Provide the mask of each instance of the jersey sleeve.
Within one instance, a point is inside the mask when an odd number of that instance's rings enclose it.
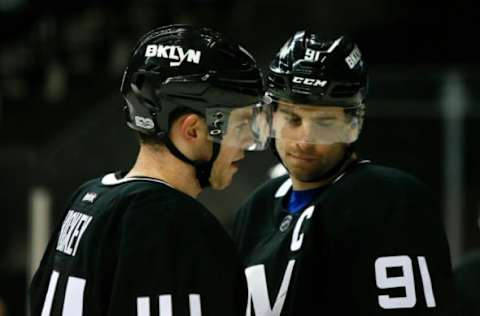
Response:
[[[114,277],[109,309],[109,315],[136,315],[140,316],[159,315],[188,315],[192,316],[211,315],[239,315],[243,313],[246,299],[246,287],[241,268],[232,242],[220,226],[204,208],[195,201],[173,201],[168,204],[145,195],[131,202],[122,220],[122,230],[119,244],[117,265]]]
[[[356,218],[350,241],[337,240],[337,250],[347,245],[343,257],[335,261],[340,263],[335,269],[345,268],[344,273],[349,277],[352,288],[351,299],[355,308],[365,314],[376,316],[403,315],[415,316],[426,315],[450,315],[453,308],[454,287],[449,249],[441,220],[439,205],[435,203],[429,191],[420,183],[413,181],[397,183],[390,188],[382,191],[361,207],[362,213],[361,218]],[[338,285],[338,292],[341,293],[341,285]]]

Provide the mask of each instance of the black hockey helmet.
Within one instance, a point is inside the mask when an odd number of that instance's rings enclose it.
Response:
[[[224,39],[221,34],[210,29],[185,25],[171,25],[152,30],[143,36],[136,45],[124,74],[121,87],[121,92],[127,103],[126,112],[128,126],[141,133],[159,135],[168,134],[171,122],[171,114],[180,109],[188,109],[202,115],[206,118],[210,136],[214,140],[221,141],[226,131],[229,115],[232,109],[248,106],[256,107],[263,103],[264,93],[261,74],[252,55],[243,48]]]
[[[225,141],[225,137],[232,126],[232,119],[238,117],[239,121],[235,130],[236,135],[248,135],[248,141],[232,137],[227,138],[244,149],[255,150],[264,148],[268,137],[262,134],[268,124],[263,124],[260,128],[254,124],[256,115],[261,112],[265,100],[262,77],[254,59],[249,52],[237,44],[228,41],[219,33],[207,28],[184,25],[169,25],[152,30],[141,38],[134,49],[122,79],[121,92],[128,104],[125,108],[127,124],[130,128],[144,134],[155,135],[162,139],[173,154],[184,161],[197,167],[197,176],[203,186],[207,185],[211,167],[219,152],[219,144]],[[192,112],[200,114],[206,119],[209,135],[214,144],[214,152],[209,162],[192,161],[181,153],[173,144],[168,136],[174,113]],[[235,111],[243,110],[242,115],[233,115]],[[241,122],[244,130],[237,132]],[[245,124],[246,113],[248,124]]]
[[[293,106],[341,107],[349,120],[338,120],[328,125],[317,124],[317,129],[312,131],[313,137],[306,142],[322,143],[326,144],[338,142],[351,143],[356,141],[360,132],[363,121],[364,109],[364,103],[367,91],[367,77],[366,66],[359,49],[355,43],[345,36],[333,39],[325,38],[319,35],[305,31],[298,31],[287,41],[270,64],[266,79],[267,95],[273,99],[277,104],[282,103]],[[273,137],[296,137],[290,133],[280,133],[287,121],[274,121]]]
[[[363,104],[367,93],[367,75],[366,66],[359,49],[355,43],[345,36],[334,39],[323,38],[319,35],[303,31],[298,31],[287,41],[270,64],[266,79],[268,92],[274,99],[285,99],[296,103],[322,105],[328,105],[349,107]]]

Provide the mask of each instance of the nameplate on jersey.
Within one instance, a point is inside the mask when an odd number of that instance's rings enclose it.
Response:
[[[68,255],[75,256],[80,242],[88,226],[92,222],[92,217],[90,216],[74,210],[69,210],[63,222],[60,234],[58,240],[56,250]]]

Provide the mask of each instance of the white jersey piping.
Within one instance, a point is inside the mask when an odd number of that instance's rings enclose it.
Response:
[[[109,173],[104,176],[100,182],[104,185],[111,186],[129,182],[136,181],[143,181],[159,183],[166,185],[172,188],[174,187],[165,181],[158,179],[151,178],[147,177],[126,177],[119,179],[116,178],[115,173]]]

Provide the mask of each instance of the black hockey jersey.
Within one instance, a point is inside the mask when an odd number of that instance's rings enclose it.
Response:
[[[217,220],[198,201],[178,191],[161,181],[142,177],[121,179],[117,174],[110,174],[100,179],[92,180],[84,185],[75,193],[62,221],[52,238],[32,282],[30,291],[31,315],[35,316],[62,315],[66,316],[95,315],[175,316],[244,315],[246,297],[246,285],[240,261],[233,242]]]
[[[246,315],[267,316],[340,315],[344,316],[449,315],[452,304],[453,282],[449,250],[440,217],[439,209],[425,186],[411,176],[397,170],[376,165],[365,161],[355,163],[320,193],[312,203],[296,214],[289,213],[284,207],[291,188],[291,180],[286,176],[269,181],[254,193],[238,212],[235,227],[234,235],[244,261],[249,293]]]

